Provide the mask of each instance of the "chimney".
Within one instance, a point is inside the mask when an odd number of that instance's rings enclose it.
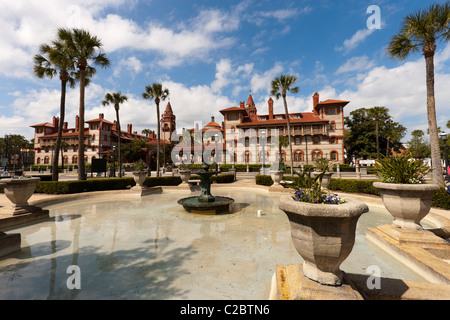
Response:
[[[211,122],[215,122],[215,117],[213,116],[211,116]]]
[[[77,115],[75,119],[75,127],[76,131],[79,131],[79,116]]]
[[[313,96],[313,111],[315,115],[319,115],[318,110],[316,108],[319,103],[319,96],[318,92],[315,92]]]
[[[132,124],[128,124],[127,127],[127,131],[130,135],[132,132]]]
[[[240,103],[240,108],[245,108],[245,103],[246,102],[242,101]]]
[[[319,95],[316,91],[313,96],[313,108],[315,109],[316,107],[319,103]]]
[[[268,102],[269,118],[269,120],[273,120],[274,116],[273,115],[273,100],[271,97]]]
[[[68,122],[64,122],[63,127],[64,130],[67,130],[68,128]]]
[[[59,117],[57,117],[53,116],[53,127],[54,127],[56,131],[58,131],[59,125]]]
[[[117,122],[118,121],[114,120],[112,128],[112,130],[115,130],[116,132],[117,128]]]
[[[102,113],[99,114],[99,119],[104,119],[104,114]]]

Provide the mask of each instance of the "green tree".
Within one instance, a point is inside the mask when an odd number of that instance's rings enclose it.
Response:
[[[402,148],[401,140],[404,136],[406,132],[406,128],[400,124],[392,120],[387,108],[379,109],[378,111],[382,110],[378,116],[378,121],[375,121],[372,114],[368,108],[360,108],[351,112],[349,116],[345,118],[345,125],[347,128],[345,135],[345,148],[347,153],[347,157],[351,159],[353,157],[367,159],[375,159],[378,153],[377,150],[386,149],[390,153],[391,148],[398,151]],[[378,149],[377,146],[377,122],[378,124]]]
[[[92,65],[99,66],[103,68],[109,67],[110,61],[102,50],[102,43],[100,39],[95,36],[92,36],[88,31],[80,29],[64,29],[62,28],[58,30],[58,35],[61,40],[65,42],[65,45],[68,49],[69,54],[73,59],[74,66],[79,69],[80,93],[79,116],[78,139],[79,139],[78,158],[78,180],[86,180],[84,155],[85,151],[84,137],[85,115],[85,87],[89,83],[85,80],[92,76],[96,73],[96,69]]]
[[[157,119],[157,169],[156,167],[157,173],[158,178],[160,174],[160,116],[160,112],[159,105],[161,101],[165,101],[169,95],[169,91],[167,88],[163,88],[162,84],[154,83],[150,87],[150,85],[146,86],[145,91],[142,95],[144,99],[152,100],[156,103]]]
[[[275,96],[277,100],[281,97],[283,98],[285,112],[287,124],[288,135],[290,151],[290,160],[291,174],[293,169],[293,157],[292,142],[290,124],[290,120],[287,102],[286,99],[288,91],[289,92],[296,94],[299,90],[298,86],[294,86],[297,79],[294,75],[282,75],[275,78],[271,83],[271,95]]]
[[[148,129],[144,129],[140,132],[143,134],[148,138],[149,136],[152,132],[152,130]]]
[[[433,182],[440,185],[445,185],[443,177],[441,173],[441,157],[439,147],[439,142],[436,117],[435,98],[434,61],[434,56],[437,48],[437,44],[441,41],[448,42],[450,39],[450,2],[443,4],[434,4],[423,10],[407,15],[403,20],[400,31],[392,37],[388,45],[387,54],[394,59],[403,60],[411,54],[420,52],[424,55],[426,68],[427,108],[428,124],[430,135],[430,143],[433,173]]]
[[[377,159],[380,159],[380,155],[379,134],[379,126],[380,120],[387,115],[388,111],[388,109],[384,107],[373,107],[368,110],[368,115],[374,119],[375,123],[375,129],[376,143]]]
[[[120,105],[128,101],[128,97],[124,95],[122,95],[120,91],[115,93],[107,93],[102,103],[103,106],[113,105],[115,109],[116,115],[117,124],[118,146],[118,151],[119,173],[119,177],[122,177],[122,172],[121,167],[122,169],[121,147],[121,132],[120,119],[119,115]]]
[[[411,134],[411,140],[408,142],[411,155],[415,158],[422,159],[430,156],[431,151],[430,150],[429,144],[425,141],[425,135],[423,131],[421,130],[414,130]]]
[[[65,108],[66,92],[67,82],[73,89],[75,86],[76,78],[75,69],[73,63],[73,58],[70,54],[66,43],[59,37],[50,44],[40,44],[39,53],[34,56],[34,74],[39,78],[53,78],[59,74],[59,78],[61,82],[60,113],[60,120],[55,148],[55,153],[58,154],[61,147],[63,129],[63,125],[65,118]],[[52,181],[58,181],[58,170],[52,170]],[[53,168],[58,168],[58,157],[54,157],[52,164]]]

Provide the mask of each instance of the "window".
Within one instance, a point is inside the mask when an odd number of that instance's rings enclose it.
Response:
[[[294,154],[294,160],[295,162],[299,162],[303,161],[303,153],[300,151],[296,151]]]
[[[47,155],[44,159],[44,164],[49,164],[49,158]]]
[[[313,138],[313,144],[315,145],[319,145],[320,143],[320,138],[316,136],[314,137]]]
[[[336,130],[336,124],[333,120],[331,123],[330,121],[330,130]]]
[[[314,161],[318,159],[322,158],[322,154],[320,150],[314,150],[312,153],[312,160]]]
[[[41,163],[41,159],[42,158],[38,157],[36,162],[39,166]]]
[[[229,114],[228,116],[228,120],[232,121],[237,120],[237,114]]]
[[[72,164],[77,164],[78,162],[78,156],[73,156],[72,159]]]
[[[330,144],[337,144],[337,138],[335,137],[331,137],[330,140]]]
[[[301,137],[295,137],[295,145],[300,145],[301,143]]]
[[[336,112],[336,108],[335,107],[332,107],[328,108],[328,115],[334,115],[338,112]]]
[[[338,153],[336,151],[332,151],[330,155],[331,160],[333,161],[337,161],[338,159]]]
[[[249,137],[245,137],[245,147],[249,147]]]

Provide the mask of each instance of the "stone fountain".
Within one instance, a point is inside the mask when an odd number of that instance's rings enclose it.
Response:
[[[178,200],[178,204],[183,205],[184,209],[190,213],[214,215],[215,214],[225,213],[229,212],[229,207],[235,200],[227,197],[217,196],[213,196],[211,193],[211,186],[210,177],[218,172],[213,171],[209,171],[209,165],[204,163],[202,170],[196,173],[200,176],[200,182],[201,194],[198,196],[189,197]]]

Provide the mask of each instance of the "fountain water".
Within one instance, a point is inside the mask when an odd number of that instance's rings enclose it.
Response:
[[[178,204],[183,205],[186,211],[191,213],[204,214],[214,214],[225,213],[229,211],[229,207],[235,200],[227,197],[215,196],[211,195],[211,184],[210,177],[218,172],[213,171],[209,171],[209,164],[204,164],[201,171],[198,173],[200,177],[200,181],[201,195],[185,198],[178,200]]]

